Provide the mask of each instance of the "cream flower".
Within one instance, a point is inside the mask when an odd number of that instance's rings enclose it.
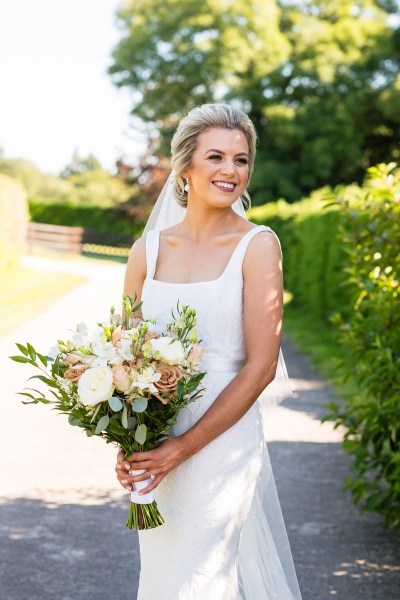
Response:
[[[157,339],[150,339],[149,341],[151,348],[152,356],[157,360],[161,360],[168,364],[178,364],[182,362],[184,358],[184,347],[180,341],[174,338],[168,336],[164,336]]]
[[[82,404],[87,406],[94,405],[109,399],[112,395],[114,390],[113,377],[113,372],[111,368],[107,366],[95,367],[87,369],[82,375],[79,380],[78,387],[78,395]]]

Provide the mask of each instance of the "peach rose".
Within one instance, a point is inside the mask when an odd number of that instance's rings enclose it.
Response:
[[[79,365],[75,366],[72,366],[67,369],[64,374],[64,378],[69,380],[73,383],[77,383],[79,380],[81,376],[88,367],[88,365]]]
[[[161,393],[167,392],[168,396],[163,397],[157,394],[153,394],[164,404],[167,404],[173,396],[177,389],[179,378],[181,380],[182,374],[178,367],[164,363],[159,363],[156,368],[156,372],[161,373],[161,378],[154,384]]]
[[[151,339],[157,339],[161,337],[159,333],[149,330],[146,334],[144,338],[144,340],[145,342]]]
[[[82,354],[79,352],[70,352],[64,357],[63,362],[71,366],[73,366],[82,361]]]
[[[199,344],[198,343],[194,343],[187,357],[187,361],[192,364],[198,364],[200,361],[206,349]]]
[[[132,383],[129,377],[128,368],[123,365],[116,365],[112,367],[113,381],[115,385],[115,389],[118,391],[123,392],[127,391],[131,386]]]
[[[121,326],[118,326],[112,333],[111,339],[112,343],[114,346],[119,348],[120,346],[121,345],[117,343],[122,339],[123,335],[123,331]]]

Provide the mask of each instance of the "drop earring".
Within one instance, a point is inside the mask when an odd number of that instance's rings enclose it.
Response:
[[[184,187],[185,192],[188,192],[189,190],[189,185],[188,181],[190,180],[186,179],[186,183]]]

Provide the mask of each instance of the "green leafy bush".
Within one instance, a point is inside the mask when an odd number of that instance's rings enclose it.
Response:
[[[6,175],[0,174],[0,272],[15,267],[19,263],[20,257],[25,249],[26,236],[28,216],[26,192],[23,186],[16,180]]]
[[[340,342],[345,351],[346,360],[342,361],[341,368],[344,377],[351,376],[358,385],[360,393],[341,404],[330,403],[331,414],[326,418],[333,418],[347,429],[343,446],[353,457],[354,478],[348,478],[346,487],[352,492],[355,502],[364,509],[376,511],[384,517],[389,525],[400,533],[400,306],[399,301],[400,251],[400,170],[393,163],[370,168],[363,188],[346,189],[336,198],[341,214],[340,232],[346,245],[347,265],[346,272],[353,294],[353,311],[349,314],[337,313],[333,319],[340,329]]]
[[[29,199],[29,211],[31,220],[36,222],[56,225],[79,226],[96,230],[102,232],[108,232],[134,237],[140,234],[144,224],[139,223],[134,219],[124,215],[123,207],[114,208],[110,207],[83,205],[77,205],[71,202],[67,202],[63,204],[39,197]]]
[[[285,287],[293,296],[292,305],[303,309],[319,318],[326,318],[339,307],[349,305],[348,291],[345,285],[344,260],[343,244],[337,236],[339,221],[339,208],[332,203],[333,191],[328,187],[315,191],[310,197],[290,205],[283,200],[250,209],[249,218],[254,222],[270,226],[279,236],[282,246],[284,261]]]

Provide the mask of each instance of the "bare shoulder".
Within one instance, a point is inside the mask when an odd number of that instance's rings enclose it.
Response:
[[[251,238],[249,243],[243,264],[243,274],[246,275],[256,274],[262,271],[264,272],[270,268],[274,270],[281,269],[281,247],[277,236],[273,230],[262,230]]]
[[[127,272],[134,268],[137,273],[145,275],[146,271],[146,236],[142,236],[136,240],[132,246],[129,255],[127,266]]]

